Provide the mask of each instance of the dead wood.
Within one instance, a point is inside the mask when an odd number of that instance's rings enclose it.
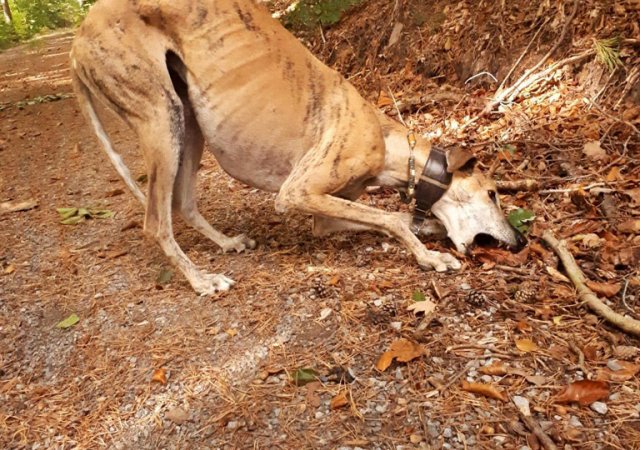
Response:
[[[558,254],[565,268],[567,274],[577,289],[580,299],[586,303],[592,311],[609,322],[615,325],[624,331],[635,335],[640,336],[640,322],[627,316],[624,316],[614,311],[602,302],[586,285],[587,279],[579,267],[563,241],[558,241],[550,231],[546,230],[542,236],[543,240]]]
[[[541,427],[538,423],[531,415],[526,415],[518,406],[516,409],[520,417],[523,422],[527,427],[539,440],[542,444],[546,450],[556,450],[558,448],[550,437],[543,431]]]
[[[530,192],[539,190],[543,185],[537,180],[531,179],[523,179],[510,181],[512,180],[497,181],[496,183],[497,187],[500,192],[507,192],[526,191]]]

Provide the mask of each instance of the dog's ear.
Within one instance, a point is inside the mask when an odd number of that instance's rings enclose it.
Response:
[[[467,150],[460,147],[456,147],[446,152],[447,168],[447,172],[452,173],[456,171],[463,170],[471,170],[475,166],[476,160],[476,156]]]

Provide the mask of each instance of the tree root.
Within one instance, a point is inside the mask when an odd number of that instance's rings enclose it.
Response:
[[[628,317],[615,312],[601,301],[586,285],[587,279],[579,267],[563,241],[558,241],[550,231],[546,230],[541,237],[558,255],[563,264],[567,274],[577,289],[580,299],[588,305],[591,310],[608,322],[615,325],[626,332],[640,337],[640,321]]]

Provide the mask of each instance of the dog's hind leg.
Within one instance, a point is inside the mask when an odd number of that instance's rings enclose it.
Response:
[[[186,139],[183,106],[175,92],[165,91],[164,95],[158,95],[156,107],[152,109],[154,114],[150,120],[136,122],[134,126],[140,139],[142,150],[147,164],[149,181],[144,228],[145,232],[155,238],[164,252],[175,266],[183,273],[196,292],[203,294],[212,294],[218,291],[228,290],[235,282],[221,274],[209,274],[201,272],[186,255],[175,241],[172,224],[172,201],[174,187],[179,170],[181,155],[185,148]]]
[[[229,237],[212,227],[199,211],[197,206],[196,189],[197,174],[204,148],[204,139],[187,94],[187,87],[181,79],[177,78],[177,74],[171,74],[174,87],[182,102],[184,115],[185,136],[182,154],[175,181],[173,193],[173,206],[181,215],[186,223],[221,247],[224,253],[231,250],[240,252],[248,248],[251,249],[255,248],[255,241],[242,234],[234,237]]]

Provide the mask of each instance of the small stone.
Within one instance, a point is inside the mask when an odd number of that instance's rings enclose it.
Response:
[[[448,427],[443,430],[443,437],[449,439],[453,437],[453,432],[451,428],[449,427]]]
[[[227,424],[227,429],[232,430],[234,430],[238,428],[238,422],[236,421],[229,421]]]
[[[332,313],[332,309],[330,308],[324,308],[320,313],[320,320],[323,320],[327,318]]]
[[[619,371],[623,369],[618,360],[614,359],[613,360],[609,360],[607,363],[607,366],[610,370],[615,371]]]
[[[602,402],[595,402],[590,405],[591,409],[599,414],[603,415],[607,413],[608,412],[608,408],[606,404]]]
[[[460,289],[465,290],[470,290],[471,288],[471,287],[468,283],[464,282],[460,284]]]
[[[402,322],[396,321],[392,322],[390,322],[390,327],[394,330],[399,332],[402,328]]]
[[[415,434],[411,434],[410,437],[410,442],[413,444],[417,444],[421,442],[422,442],[423,438],[421,435]]]
[[[179,425],[185,423],[189,418],[188,412],[178,406],[167,411],[164,416],[164,418]]]
[[[317,411],[315,414],[315,418],[317,419],[321,419],[324,415],[325,414],[321,411]]]
[[[577,417],[572,415],[569,420],[569,425],[570,425],[575,428],[582,428],[583,426],[583,425]]]

